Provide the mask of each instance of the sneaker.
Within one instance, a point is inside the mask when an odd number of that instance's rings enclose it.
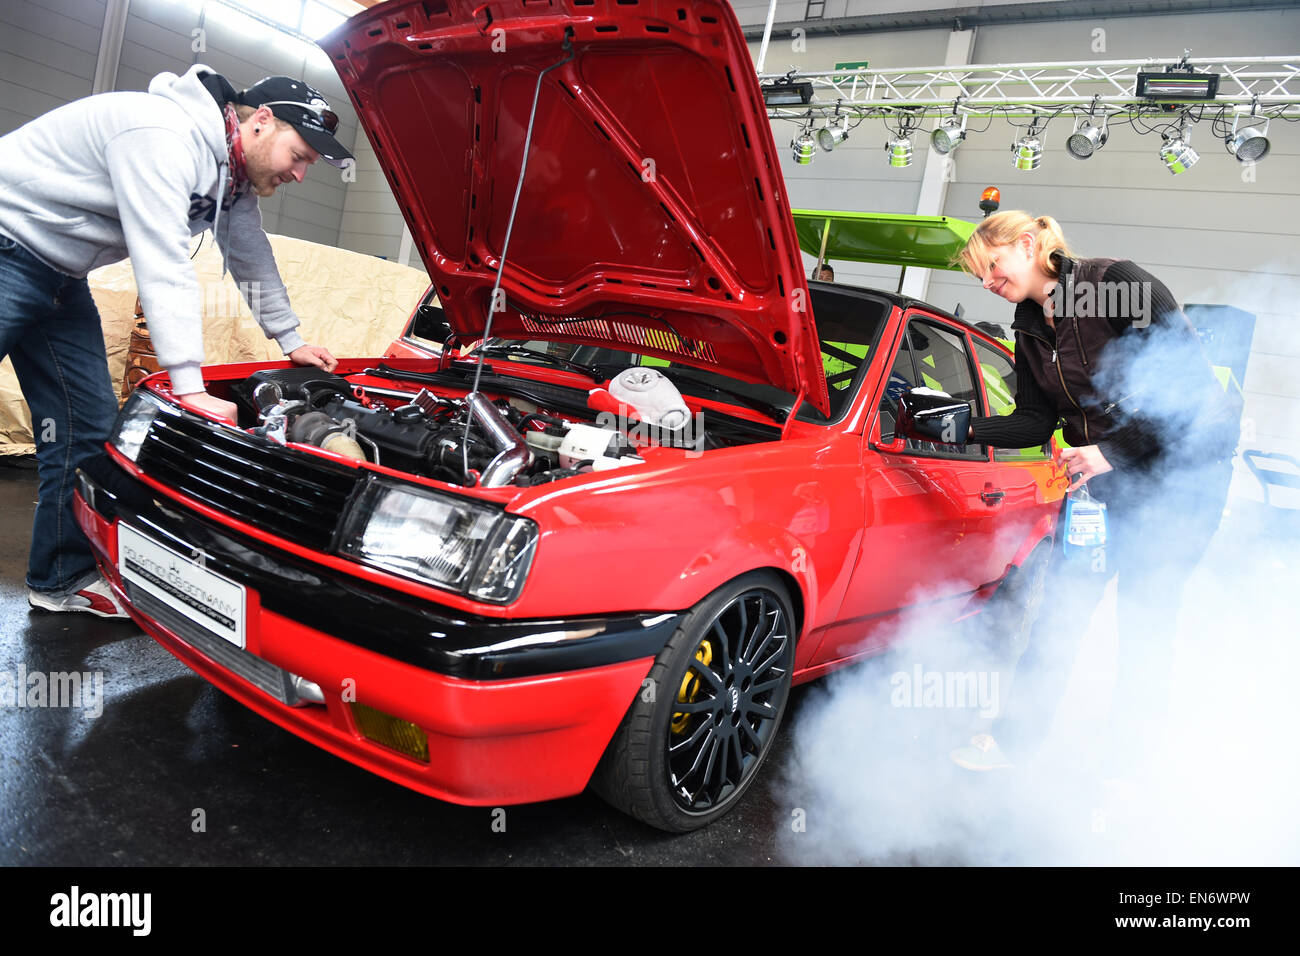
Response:
[[[93,571],[66,590],[53,592],[41,592],[28,588],[28,600],[31,607],[53,612],[86,612],[100,617],[114,619],[128,619],[129,615],[118,603],[109,585],[97,571]]]
[[[1012,764],[1005,756],[992,736],[988,734],[980,734],[971,738],[970,745],[954,749],[950,754],[951,759],[959,766],[972,771],[986,771],[1012,768]]]

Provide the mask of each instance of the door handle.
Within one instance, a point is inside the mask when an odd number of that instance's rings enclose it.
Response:
[[[989,506],[995,505],[1003,500],[1005,496],[1005,492],[1000,489],[993,489],[991,485],[986,485],[985,489],[980,495],[981,499]]]

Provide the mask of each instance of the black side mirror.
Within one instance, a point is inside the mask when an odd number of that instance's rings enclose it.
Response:
[[[436,343],[443,343],[452,331],[446,320],[444,310],[438,305],[426,302],[418,307],[414,316],[407,334]]]
[[[917,440],[961,445],[966,443],[971,419],[971,410],[968,403],[959,401],[944,393],[914,388],[903,392],[899,398],[899,411],[894,434]]]

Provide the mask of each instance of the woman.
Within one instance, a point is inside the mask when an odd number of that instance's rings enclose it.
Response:
[[[1017,668],[1015,691],[991,734],[979,734],[951,757],[969,770],[999,769],[1031,755],[1045,736],[1068,679],[1074,650],[1109,579],[1118,573],[1119,654],[1108,758],[1113,775],[1128,776],[1160,730],[1167,703],[1175,618],[1180,591],[1208,545],[1222,514],[1239,428],[1238,418],[1202,351],[1196,333],[1165,286],[1129,260],[1076,258],[1054,219],[1011,210],[985,218],[960,253],[960,264],[989,290],[1016,304],[1012,329],[1015,334],[1016,408],[1009,416],[974,419],[968,440],[998,447],[1024,448],[1045,444],[1060,422],[1068,445],[1057,455],[1074,492],[1083,487],[1107,505],[1107,547],[1070,560],[1063,552],[1064,527],[1058,527],[1041,611]],[[1003,649],[1013,665],[1019,648]]]

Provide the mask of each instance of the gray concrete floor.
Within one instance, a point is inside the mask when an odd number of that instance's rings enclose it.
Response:
[[[160,864],[165,865],[258,864],[762,864],[773,860],[775,810],[770,789],[777,775],[769,774],[736,812],[706,831],[676,838],[642,826],[589,795],[506,810],[505,833],[494,831],[491,809],[448,805],[401,788],[299,740],[233,701],[194,674],[129,622],[106,621],[84,614],[52,614],[28,609],[24,580],[36,486],[34,472],[0,464],[0,672],[102,672],[105,676],[102,716],[76,709],[0,707],[0,865]],[[207,832],[193,832],[196,809],[204,812]]]
[[[1067,765],[1044,774],[968,774],[946,759],[970,713],[891,708],[888,663],[857,668],[793,692],[787,719],[763,773],[738,809],[706,830],[682,836],[665,835],[622,815],[591,795],[506,809],[505,832],[498,832],[491,809],[457,807],[405,790],[306,743],[237,704],[197,676],[128,622],[29,610],[24,577],[36,491],[35,474],[0,458],[0,672],[99,672],[105,676],[101,715],[74,708],[0,706],[0,865],[555,865],[739,865],[843,863],[1243,863],[1297,861],[1295,827],[1278,843],[1278,820],[1290,819],[1299,786],[1290,768],[1252,757],[1230,776],[1198,760],[1189,762],[1213,779],[1229,777],[1239,789],[1205,799],[1220,807],[1270,793],[1283,803],[1253,810],[1268,828],[1209,830],[1203,822],[1214,806],[1195,810],[1185,829],[1215,840],[1206,846],[1220,857],[1168,857],[1167,845],[1134,841],[1169,804],[1110,807],[1089,783],[1071,784],[1072,732],[1089,737],[1113,679],[1113,621],[1103,603],[1079,652],[1071,685],[1053,726]],[[1294,546],[1265,563],[1265,589],[1285,626],[1242,630],[1242,615],[1258,605],[1207,574],[1197,587],[1224,618],[1203,645],[1270,631],[1286,639],[1283,651],[1271,650],[1254,672],[1279,681],[1294,673]],[[1240,691],[1243,715],[1272,700],[1269,728],[1294,727],[1295,693],[1222,682],[1222,664],[1215,659],[1204,696],[1193,696],[1189,719],[1208,723],[1192,741],[1202,754],[1206,735],[1238,742],[1260,736],[1255,725],[1235,730],[1225,719],[1224,692]],[[1179,830],[1168,846],[1187,847],[1186,832]],[[1235,542],[1226,521],[1222,547]],[[206,829],[193,826],[200,810]]]

